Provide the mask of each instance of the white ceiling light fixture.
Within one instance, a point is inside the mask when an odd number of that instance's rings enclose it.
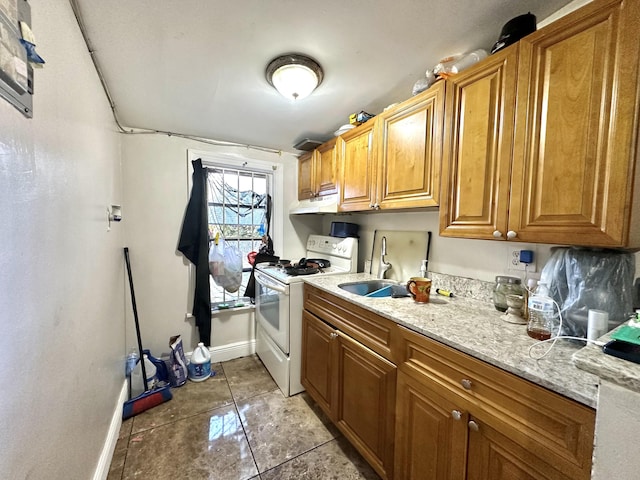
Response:
[[[285,97],[291,100],[300,100],[310,95],[321,83],[323,79],[323,71],[319,64],[311,58],[300,54],[286,54],[278,57],[272,60],[268,65],[266,69],[266,77],[268,82]]]

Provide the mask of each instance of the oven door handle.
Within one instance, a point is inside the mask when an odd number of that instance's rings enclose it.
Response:
[[[281,285],[275,282],[270,280],[266,275],[262,274],[258,271],[254,271],[254,276],[255,280],[262,285],[272,290],[276,291],[280,293],[287,294],[287,290],[286,286]]]

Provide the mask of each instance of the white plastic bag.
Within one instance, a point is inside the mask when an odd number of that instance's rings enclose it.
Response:
[[[222,239],[217,239],[212,245],[209,255],[209,269],[215,283],[230,293],[235,293],[240,288],[242,280],[242,259],[239,251],[234,247]]]

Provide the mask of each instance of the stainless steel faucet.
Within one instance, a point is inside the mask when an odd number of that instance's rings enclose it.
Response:
[[[381,243],[381,251],[379,264],[378,277],[380,279],[384,279],[385,273],[388,270],[392,267],[392,264],[385,261],[385,256],[387,255],[386,246],[386,237],[383,235]]]

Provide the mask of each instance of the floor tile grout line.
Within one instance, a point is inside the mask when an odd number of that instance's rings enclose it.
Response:
[[[221,367],[225,375],[225,379],[227,380],[227,384],[231,393],[232,399],[233,404],[237,415],[241,425],[245,439],[251,453],[254,464],[258,473],[258,479],[261,480],[260,472],[254,452],[250,442],[249,441],[248,435],[238,407],[237,401],[234,395],[223,365],[221,363]]]
[[[298,458],[311,452],[333,441],[337,441],[337,437],[334,437],[303,452],[290,458],[283,462],[264,471],[265,472],[260,472],[260,474],[268,472],[288,463],[293,461]]]

